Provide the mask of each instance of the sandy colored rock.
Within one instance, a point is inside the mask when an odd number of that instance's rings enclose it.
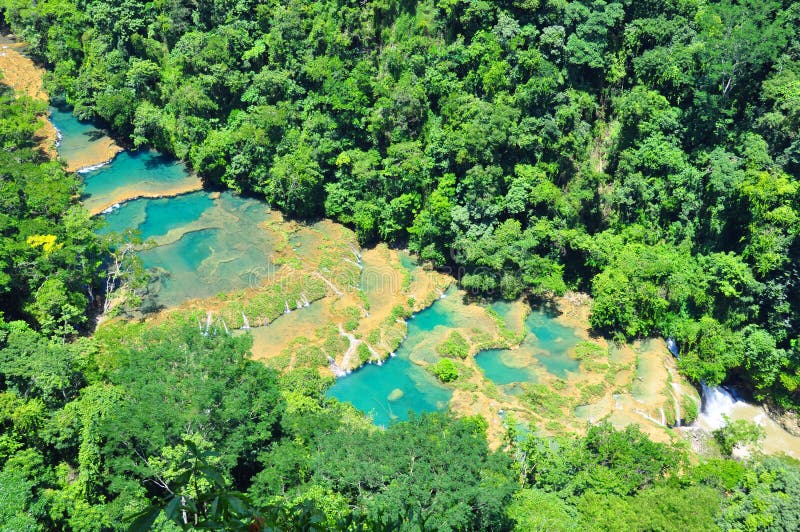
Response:
[[[45,71],[34,64],[32,60],[23,54],[24,45],[19,43],[12,43],[8,44],[0,44],[0,71],[2,75],[0,82],[9,86],[18,92],[41,101],[49,101],[48,96],[42,86],[42,79]],[[40,138],[40,146],[52,159],[57,156],[56,148],[57,132],[52,123],[45,119],[36,136]]]

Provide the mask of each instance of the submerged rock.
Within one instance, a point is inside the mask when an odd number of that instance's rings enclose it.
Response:
[[[389,401],[396,401],[403,397],[404,396],[404,392],[400,389],[399,388],[395,388],[388,394],[387,399]]]

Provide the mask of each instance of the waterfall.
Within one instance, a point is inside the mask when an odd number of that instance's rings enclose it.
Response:
[[[201,322],[198,315],[197,319],[198,327],[200,332],[202,333],[203,331],[202,323]]]
[[[667,338],[666,340],[666,344],[668,348],[671,353],[676,359],[680,359],[679,350],[679,348],[677,344],[673,338]]]
[[[226,335],[230,335],[229,330],[224,320],[225,319],[221,319]]]
[[[291,311],[287,300],[285,299],[284,298],[285,308],[285,312],[283,313],[287,314]]]
[[[701,383],[702,393],[702,405],[701,414],[707,424],[714,429],[720,428],[726,424],[723,416],[730,415],[734,407],[738,401],[731,392],[720,386],[716,387],[709,387],[705,383]]]
[[[296,309],[300,310],[303,306],[303,304],[301,300],[297,300],[295,301],[296,307]]]
[[[249,320],[248,319],[242,310],[243,325],[242,326],[243,331],[244,330],[249,330],[250,328]]]
[[[207,313],[206,325],[205,328],[204,335],[208,335],[212,320],[212,314],[209,310]]]
[[[347,258],[346,257],[343,261],[348,262],[356,266],[360,269],[363,270],[363,264],[360,262],[355,262]]]
[[[362,256],[361,255],[351,243],[350,245],[350,249],[359,264],[361,264],[362,260]]]
[[[335,361],[332,357],[328,356],[329,367],[333,373],[336,377],[340,377],[345,376],[348,372],[344,371],[337,365]]]
[[[307,307],[311,304],[310,303],[305,293],[301,293],[301,296],[304,306]]]
[[[672,393],[674,403],[675,415],[675,426],[681,426],[682,422],[681,412],[680,405],[680,400],[681,388],[678,383],[672,382],[671,386],[673,390]]]

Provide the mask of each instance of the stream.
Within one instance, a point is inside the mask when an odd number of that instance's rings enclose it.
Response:
[[[140,253],[145,266],[152,271],[148,309],[172,308],[191,300],[247,288],[253,284],[254,273],[275,272],[285,267],[273,260],[277,250],[287,242],[294,253],[294,264],[311,263],[321,241],[338,240],[342,227],[327,221],[287,238],[273,229],[281,219],[262,200],[200,189],[200,181],[179,162],[151,151],[122,151],[107,161],[97,159],[114,152],[102,131],[75,118],[65,106],[51,107],[51,119],[60,134],[59,152],[71,168],[78,167],[85,184],[84,203],[93,214],[100,214],[108,224],[102,231],[138,230],[152,245]],[[482,349],[474,358],[474,370],[482,372],[472,379],[478,388],[490,382],[500,391],[499,402],[512,400],[524,383],[551,382],[553,378],[567,383],[581,377],[583,371],[573,351],[582,338],[577,329],[558,320],[556,315],[536,309],[516,319],[520,306],[497,302],[479,309],[462,303],[460,292],[451,289],[407,321],[406,334],[399,347],[385,360],[377,359],[337,379],[327,395],[353,404],[380,425],[407,418],[409,414],[445,410],[452,406],[454,390],[438,382],[423,366],[437,361],[436,347],[453,329],[476,335],[495,326],[485,310],[490,309],[502,320],[521,331],[522,343],[514,349]],[[720,426],[723,413],[734,419],[748,419],[763,425],[768,433],[763,450],[800,456],[800,439],[786,433],[758,407],[737,400],[723,389],[703,389],[703,410],[694,425],[709,431]],[[293,318],[277,318],[276,324],[252,328],[243,311],[239,327],[249,330],[261,344],[280,341],[282,346],[303,335],[310,336],[331,317],[325,304],[309,302],[303,295],[300,301],[283,302]],[[659,430],[664,430],[664,404],[674,405],[680,418],[679,397],[656,397],[655,390],[638,390],[669,352],[665,349],[652,360],[652,371],[644,363],[637,366],[629,402],[640,415],[619,415],[620,422],[652,423]],[[361,270],[356,288],[373,310],[386,305],[379,267],[362,260],[362,254],[353,247],[343,259]],[[412,257],[400,253],[397,267],[412,275],[420,269]],[[606,408],[606,412],[626,404],[610,391],[604,396],[617,405]],[[338,292],[336,285],[319,270],[315,273]],[[577,408],[590,413],[595,407],[588,404]],[[350,335],[350,342],[366,340]]]

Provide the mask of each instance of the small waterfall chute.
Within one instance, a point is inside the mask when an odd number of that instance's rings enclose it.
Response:
[[[672,390],[671,393],[673,400],[674,404],[675,416],[675,426],[680,427],[682,423],[682,416],[680,404],[680,398],[682,390],[678,383],[673,382],[671,385]]]
[[[362,256],[352,244],[349,245],[350,249],[359,265],[361,264],[362,260]]]
[[[202,335],[208,335],[212,321],[212,314],[209,310],[207,313],[205,328],[205,330]]]
[[[671,337],[666,339],[666,344],[670,352],[676,359],[680,359],[680,355],[679,348],[675,340]]]

